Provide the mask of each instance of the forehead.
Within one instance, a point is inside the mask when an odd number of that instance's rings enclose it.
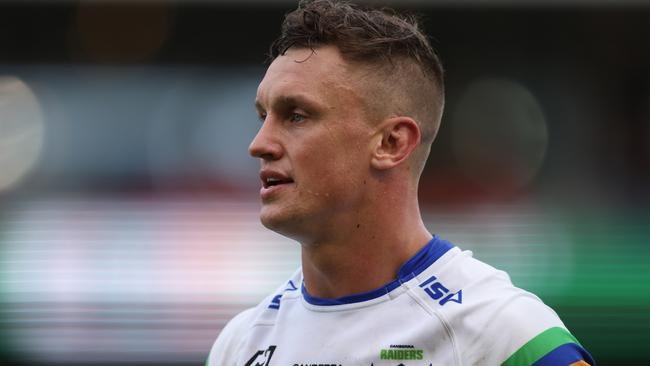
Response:
[[[283,55],[278,56],[269,67],[258,88],[257,95],[257,103],[264,103],[269,99],[281,97],[289,94],[333,96],[333,94],[344,92],[354,92],[355,87],[351,77],[351,65],[342,58],[337,48],[333,46],[322,46],[313,50],[308,48],[291,48]]]

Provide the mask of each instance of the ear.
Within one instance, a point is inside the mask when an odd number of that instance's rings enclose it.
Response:
[[[419,126],[412,118],[400,116],[390,118],[382,122],[378,127],[378,136],[374,143],[372,154],[371,165],[375,168],[381,170],[386,170],[394,167],[398,165],[410,156],[414,149],[419,145],[421,136]]]

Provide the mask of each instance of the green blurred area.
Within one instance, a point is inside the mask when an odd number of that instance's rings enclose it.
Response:
[[[566,241],[560,245],[570,247],[570,261],[557,257],[556,265],[551,272],[535,277],[536,281],[518,281],[521,277],[538,275],[534,256],[525,258],[527,262],[516,263],[503,262],[501,267],[511,274],[513,282],[538,295],[557,312],[571,331],[592,354],[599,365],[619,365],[625,362],[650,361],[646,348],[650,341],[650,214],[644,213],[618,215],[576,214],[553,218],[556,224],[547,226],[548,231],[561,227]],[[558,256],[566,256],[566,251],[559,251]],[[547,245],[548,250],[553,250],[554,245]],[[543,249],[545,244],[539,243]]]
[[[563,298],[549,299],[562,318],[601,364],[620,364],[627,361],[648,360],[646,348],[650,340],[650,216],[643,214],[638,216],[633,216],[601,218],[597,217],[573,218],[571,228],[572,240],[575,250],[579,254],[576,258],[577,262],[571,277],[569,294]]]

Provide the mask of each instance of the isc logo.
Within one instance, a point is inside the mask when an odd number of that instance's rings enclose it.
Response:
[[[432,276],[419,285],[431,298],[438,301],[441,306],[444,306],[448,301],[455,302],[461,304],[462,302],[462,289],[454,293],[449,293],[450,291],[445,286],[438,282],[436,276]]]

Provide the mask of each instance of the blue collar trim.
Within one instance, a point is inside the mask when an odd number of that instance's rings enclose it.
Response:
[[[398,287],[403,283],[408,281],[415,277],[426,269],[449,250],[455,246],[451,243],[434,236],[425,246],[418,251],[415,255],[402,265],[398,271],[396,279],[381,287],[370,291],[342,297],[333,299],[328,299],[315,297],[309,294],[303,282],[301,287],[301,291],[304,298],[309,304],[323,306],[341,305],[361,302],[371,300],[382,296],[392,291]]]

